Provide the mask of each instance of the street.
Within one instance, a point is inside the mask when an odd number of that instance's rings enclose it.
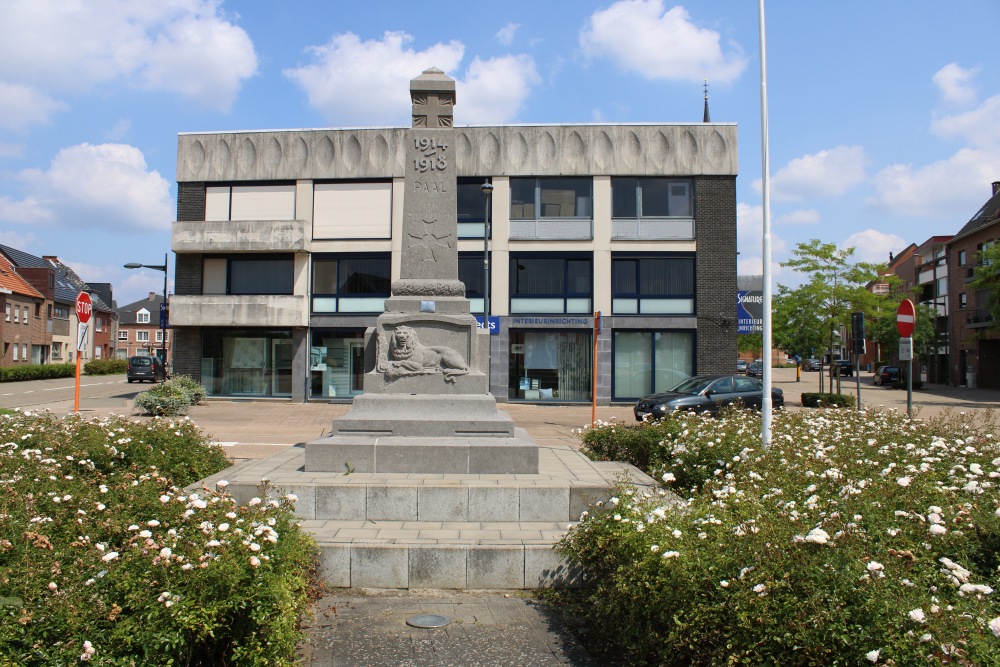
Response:
[[[59,414],[72,412],[74,403],[75,377],[18,382],[0,383],[0,408],[48,409]],[[131,409],[131,400],[138,393],[152,385],[145,384],[128,384],[124,375],[109,375],[105,376],[82,376],[80,380],[80,412],[85,413],[97,410],[102,412],[115,411],[124,414]]]

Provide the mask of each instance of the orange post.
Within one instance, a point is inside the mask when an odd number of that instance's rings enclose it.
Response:
[[[74,412],[79,412],[80,384],[81,358],[80,352],[78,350],[76,358],[75,384],[74,405]]]
[[[598,367],[598,339],[601,327],[601,314],[598,310],[594,315],[593,357],[592,372],[592,426],[596,424],[597,389]]]

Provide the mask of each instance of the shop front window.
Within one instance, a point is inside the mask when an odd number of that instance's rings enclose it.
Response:
[[[629,400],[660,392],[667,391],[692,375],[694,370],[694,333],[689,331],[634,331],[620,330],[614,332],[613,400]]]
[[[509,400],[544,401],[590,401],[592,386],[592,334],[589,330],[581,331],[552,331],[512,330],[510,334],[509,378]]]
[[[364,329],[315,329],[312,333],[312,339],[310,351],[310,399],[353,397],[364,392],[363,381],[365,372]]]
[[[537,254],[511,256],[510,263],[510,313],[518,314],[592,314],[592,260],[590,256],[549,256]]]
[[[204,334],[201,367],[202,381],[209,395],[226,396],[291,396],[293,355],[291,331],[259,330],[206,330]]]

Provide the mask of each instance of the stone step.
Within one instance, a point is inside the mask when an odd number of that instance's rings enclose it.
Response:
[[[470,589],[510,590],[581,586],[584,582],[579,571],[571,567],[553,547],[574,523],[570,522],[384,522],[359,521],[303,521],[303,527],[315,536],[320,554],[320,577],[331,587]]]
[[[298,444],[265,459],[244,462],[199,482],[210,487],[224,478],[233,496],[241,505],[264,494],[262,480],[267,480],[267,495],[296,494],[296,513],[302,520],[302,527],[314,535],[320,550],[320,577],[333,587],[489,589],[507,590],[578,586],[583,580],[552,547],[591,504],[608,497],[617,481],[627,481],[638,487],[659,488],[656,482],[629,464],[591,461],[575,450],[563,447],[540,447],[538,474],[462,474],[311,472],[304,471],[304,447]]]

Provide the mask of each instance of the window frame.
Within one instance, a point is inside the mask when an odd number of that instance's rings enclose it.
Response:
[[[509,178],[510,196],[510,220],[593,220],[594,214],[593,198],[594,194],[593,176],[518,177]],[[550,202],[543,202],[544,182],[554,183],[558,181],[575,181],[586,182],[589,188],[587,199],[589,210],[583,214],[578,213],[579,207],[576,197],[573,203],[574,211],[578,211],[573,215],[545,215],[543,206],[552,206],[557,204]],[[528,202],[515,203],[515,186],[528,181],[533,181],[533,199],[531,204],[534,215],[525,215],[515,216],[515,206],[526,206]],[[560,192],[552,187],[547,190],[554,192]]]
[[[613,220],[662,220],[674,218],[691,219],[695,217],[694,205],[695,201],[695,179],[652,176],[611,176],[611,216]],[[649,181],[661,182],[666,186],[668,193],[666,197],[667,215],[661,215],[645,214],[643,204],[645,200],[643,184]],[[629,189],[623,181],[634,180],[634,199],[635,215],[621,214],[625,212],[620,211],[616,214],[616,207],[618,201],[615,195],[616,185]],[[682,184],[686,186],[688,193],[686,199],[686,212],[675,213],[671,209],[670,204],[672,200],[669,190],[672,186]]]
[[[150,342],[149,331],[147,330],[136,330],[136,343],[146,343]]]
[[[458,239],[483,239],[485,232],[485,218],[487,198],[482,192],[481,188],[484,183],[492,183],[492,177],[458,177],[456,188],[456,217],[458,229]],[[467,199],[470,205],[474,198],[467,192],[474,189],[478,198],[478,207],[472,204],[471,208],[463,208],[463,200]],[[492,208],[492,196],[490,202]]]
[[[120,329],[118,333],[118,341],[123,342],[129,342],[129,329]]]
[[[136,324],[149,324],[151,320],[151,312],[143,308],[136,312]]]
[[[241,253],[224,255],[216,254],[203,256],[203,266],[205,260],[224,260],[226,264],[225,291],[225,296],[286,296],[294,294],[295,280],[295,262],[293,253]],[[233,279],[233,263],[270,262],[276,261],[287,263],[287,276],[283,277],[287,280],[287,291],[278,291],[254,292],[246,291],[234,292],[232,287]],[[220,294],[217,292],[204,292],[205,285],[203,276],[202,285],[203,294]]]
[[[376,253],[316,253],[310,257],[310,273],[311,313],[375,313],[384,311],[384,300],[391,296],[392,271],[392,262],[391,253],[380,252]],[[377,260],[384,262],[385,274],[385,287],[384,291],[358,292],[340,291],[341,286],[348,276],[341,275],[345,260]],[[316,262],[332,262],[336,263],[334,282],[335,291],[316,291]],[[366,301],[372,302],[366,305]]]
[[[511,315],[549,314],[554,315],[585,314],[592,315],[594,298],[594,262],[593,253],[583,252],[558,253],[548,252],[511,252],[509,258],[508,271],[509,289],[508,306]],[[523,292],[518,289],[519,281],[517,277],[518,265],[522,260],[553,260],[562,262],[562,293]],[[571,262],[585,262],[589,263],[588,280],[588,291],[570,290]],[[562,310],[524,308],[523,306],[533,302],[543,304],[547,302],[553,303],[562,300]]]
[[[611,282],[612,314],[618,316],[676,316],[689,317],[696,313],[697,271],[695,253],[636,253],[614,252],[611,259]],[[673,260],[690,262],[691,292],[686,292],[647,293],[643,287],[643,260]],[[617,287],[619,279],[616,275],[616,268],[624,262],[632,262],[636,264],[635,270],[634,289],[630,291],[619,291]],[[682,305],[688,303],[690,308],[679,310],[673,310],[671,304]],[[634,302],[634,308],[629,308],[629,302]]]

